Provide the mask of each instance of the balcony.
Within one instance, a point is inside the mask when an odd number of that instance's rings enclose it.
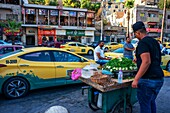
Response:
[[[160,19],[157,17],[147,17],[147,22],[160,22]]]

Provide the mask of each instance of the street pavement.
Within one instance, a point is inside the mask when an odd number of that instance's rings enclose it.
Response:
[[[49,107],[58,105],[63,106],[69,110],[70,112],[71,113],[102,113],[102,111],[100,110],[95,112],[91,110],[88,106],[88,95],[86,90],[84,96],[82,96],[81,91],[81,87],[85,85],[86,84],[74,84],[76,85],[71,85],[56,87],[49,88],[31,91],[28,96],[19,99],[11,100],[6,100],[1,94],[0,97],[0,113],[44,113]],[[170,78],[165,78],[165,82],[160,92],[156,101],[157,103],[157,113],[170,113],[170,86]],[[133,107],[133,113],[139,113],[139,105],[137,102]]]

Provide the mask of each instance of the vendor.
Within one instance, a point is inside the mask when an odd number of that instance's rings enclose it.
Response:
[[[95,48],[94,53],[94,59],[96,62],[97,63],[101,65],[102,65],[108,62],[111,58],[106,58],[104,55],[104,42],[103,41],[99,41],[98,46]]]

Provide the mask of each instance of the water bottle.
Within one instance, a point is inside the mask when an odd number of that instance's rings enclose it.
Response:
[[[119,70],[118,77],[118,83],[122,83],[123,78],[123,74],[122,70]]]
[[[97,106],[98,108],[102,108],[102,93],[99,93],[98,97]]]

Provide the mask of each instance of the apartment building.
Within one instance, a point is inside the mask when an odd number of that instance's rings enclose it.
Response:
[[[31,4],[24,4],[22,7],[22,19],[23,23],[22,25],[23,29],[25,32],[23,35],[23,40],[26,44],[27,45],[41,45],[43,42],[43,40],[54,41],[60,41],[64,42],[69,41],[78,41],[84,43],[94,41],[94,36],[95,26],[94,20],[95,16],[93,11],[89,11],[86,9],[73,8],[69,8],[63,7],[62,9],[55,6],[47,6]]]

